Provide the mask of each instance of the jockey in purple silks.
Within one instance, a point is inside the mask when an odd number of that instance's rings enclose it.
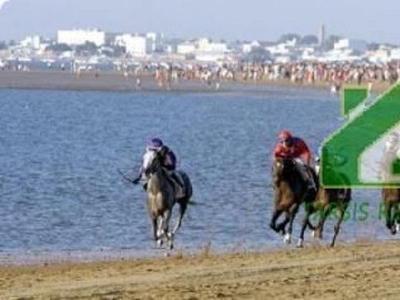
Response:
[[[174,153],[168,146],[164,145],[161,139],[157,138],[152,138],[148,143],[146,149],[146,153],[150,151],[155,151],[159,153],[161,158],[161,164],[163,168],[167,170],[172,179],[183,189],[183,185],[182,181],[178,175],[177,177],[176,170],[176,157]],[[138,176],[133,182],[137,184],[143,177],[143,163],[139,170]],[[146,189],[146,184],[145,187]]]

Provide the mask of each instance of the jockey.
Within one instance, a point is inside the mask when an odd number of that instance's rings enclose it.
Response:
[[[275,146],[274,153],[274,158],[280,157],[293,159],[296,163],[297,168],[299,171],[303,179],[308,185],[309,190],[313,189],[316,190],[316,185],[314,181],[314,178],[310,171],[311,165],[311,152],[308,147],[304,140],[299,137],[294,136],[287,130],[282,130],[279,135],[279,143]]]
[[[161,165],[164,169],[168,171],[168,173],[174,182],[176,182],[181,189],[183,189],[183,183],[180,178],[175,172],[176,168],[176,157],[174,153],[168,146],[164,145],[161,139],[157,138],[152,138],[148,143],[146,147],[146,152],[155,151],[159,153],[161,158]],[[137,177],[133,182],[137,184],[143,176],[143,166],[140,166],[139,173]]]

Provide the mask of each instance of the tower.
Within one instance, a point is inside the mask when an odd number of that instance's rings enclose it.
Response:
[[[321,25],[318,37],[319,47],[322,48],[324,47],[325,41],[325,25]]]

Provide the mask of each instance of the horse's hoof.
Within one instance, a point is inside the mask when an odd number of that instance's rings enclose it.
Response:
[[[303,239],[300,238],[298,241],[297,246],[297,248],[303,248]]]
[[[286,235],[285,233],[284,239],[283,239],[286,244],[290,244],[291,242],[291,236],[288,232]]]

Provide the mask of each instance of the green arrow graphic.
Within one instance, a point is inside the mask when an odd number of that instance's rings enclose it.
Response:
[[[400,83],[393,86],[368,107],[364,107],[362,111],[329,137],[325,141],[322,146],[321,165],[321,182],[323,186],[330,188],[338,188],[348,186],[352,187],[393,186],[400,187],[400,182],[367,183],[360,181],[360,156],[367,148],[381,138],[400,121]],[[342,114],[347,115],[359,107],[366,98],[368,94],[367,89],[359,88],[345,88],[342,100]],[[394,170],[398,169],[398,163],[394,162]]]

